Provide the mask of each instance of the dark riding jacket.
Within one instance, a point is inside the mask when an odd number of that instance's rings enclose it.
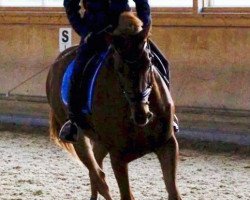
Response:
[[[84,0],[85,13],[83,18],[81,18],[79,12],[80,8],[79,4],[80,0],[64,0],[64,5],[69,20],[71,24],[74,29],[80,36],[84,37],[90,32],[96,32],[101,30],[111,23],[115,28],[118,22],[119,16],[122,12],[132,10],[128,4],[128,0]],[[138,17],[142,20],[144,28],[151,24],[151,19],[150,8],[148,0],[134,0]]]

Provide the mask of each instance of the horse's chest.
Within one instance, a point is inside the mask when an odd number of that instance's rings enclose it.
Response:
[[[144,155],[148,153],[156,151],[157,149],[166,143],[167,137],[166,132],[164,132],[164,130],[163,126],[159,123],[154,123],[156,124],[152,124],[146,128],[140,128],[136,127],[131,124],[130,126],[128,125],[121,130],[121,134],[119,134],[117,138],[117,142],[113,142],[117,145],[110,149],[114,149],[119,152],[123,158],[123,160],[127,160],[128,162]]]

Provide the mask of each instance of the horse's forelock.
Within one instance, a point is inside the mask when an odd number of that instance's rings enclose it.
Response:
[[[131,12],[124,12],[120,15],[119,22],[119,23],[117,27],[114,32],[115,35],[134,35],[141,31],[142,29],[142,25],[143,25],[142,21]]]

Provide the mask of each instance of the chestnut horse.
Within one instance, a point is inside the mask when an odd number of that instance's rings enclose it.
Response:
[[[81,135],[79,141],[73,144],[68,143],[64,143],[58,139],[58,133],[62,125],[67,119],[67,108],[62,100],[61,93],[62,77],[67,67],[76,55],[76,51],[77,47],[72,47],[61,54],[51,68],[47,78],[47,95],[49,103],[51,107],[50,118],[50,133],[52,138],[59,144],[65,148],[81,161],[88,168],[91,184],[91,200],[97,200],[98,193],[108,200],[112,199],[105,179],[105,175],[102,169],[102,163],[105,156],[109,153],[113,170],[118,184],[122,200],[134,200],[129,184],[128,167],[128,163],[148,153],[154,152],[157,156],[161,165],[162,170],[167,191],[169,195],[169,200],[182,200],[176,185],[176,169],[178,153],[178,144],[174,134],[173,126],[174,114],[174,104],[167,86],[156,67],[151,62],[148,50],[146,47],[149,30],[141,30],[142,23],[139,19],[129,12],[121,14],[118,27],[112,35],[112,45],[113,53],[108,60],[113,62],[106,62],[100,71],[96,84],[95,95],[94,93],[92,114],[87,118],[93,129],[84,131]]]

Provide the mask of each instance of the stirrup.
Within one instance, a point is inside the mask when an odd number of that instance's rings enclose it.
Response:
[[[177,133],[179,132],[179,124],[178,126],[177,122],[173,121],[173,124],[174,132]]]
[[[73,143],[78,141],[79,137],[79,132],[78,128],[79,129],[76,123],[71,121],[72,120],[68,120],[61,128],[59,133],[59,137],[61,141],[69,143]]]

